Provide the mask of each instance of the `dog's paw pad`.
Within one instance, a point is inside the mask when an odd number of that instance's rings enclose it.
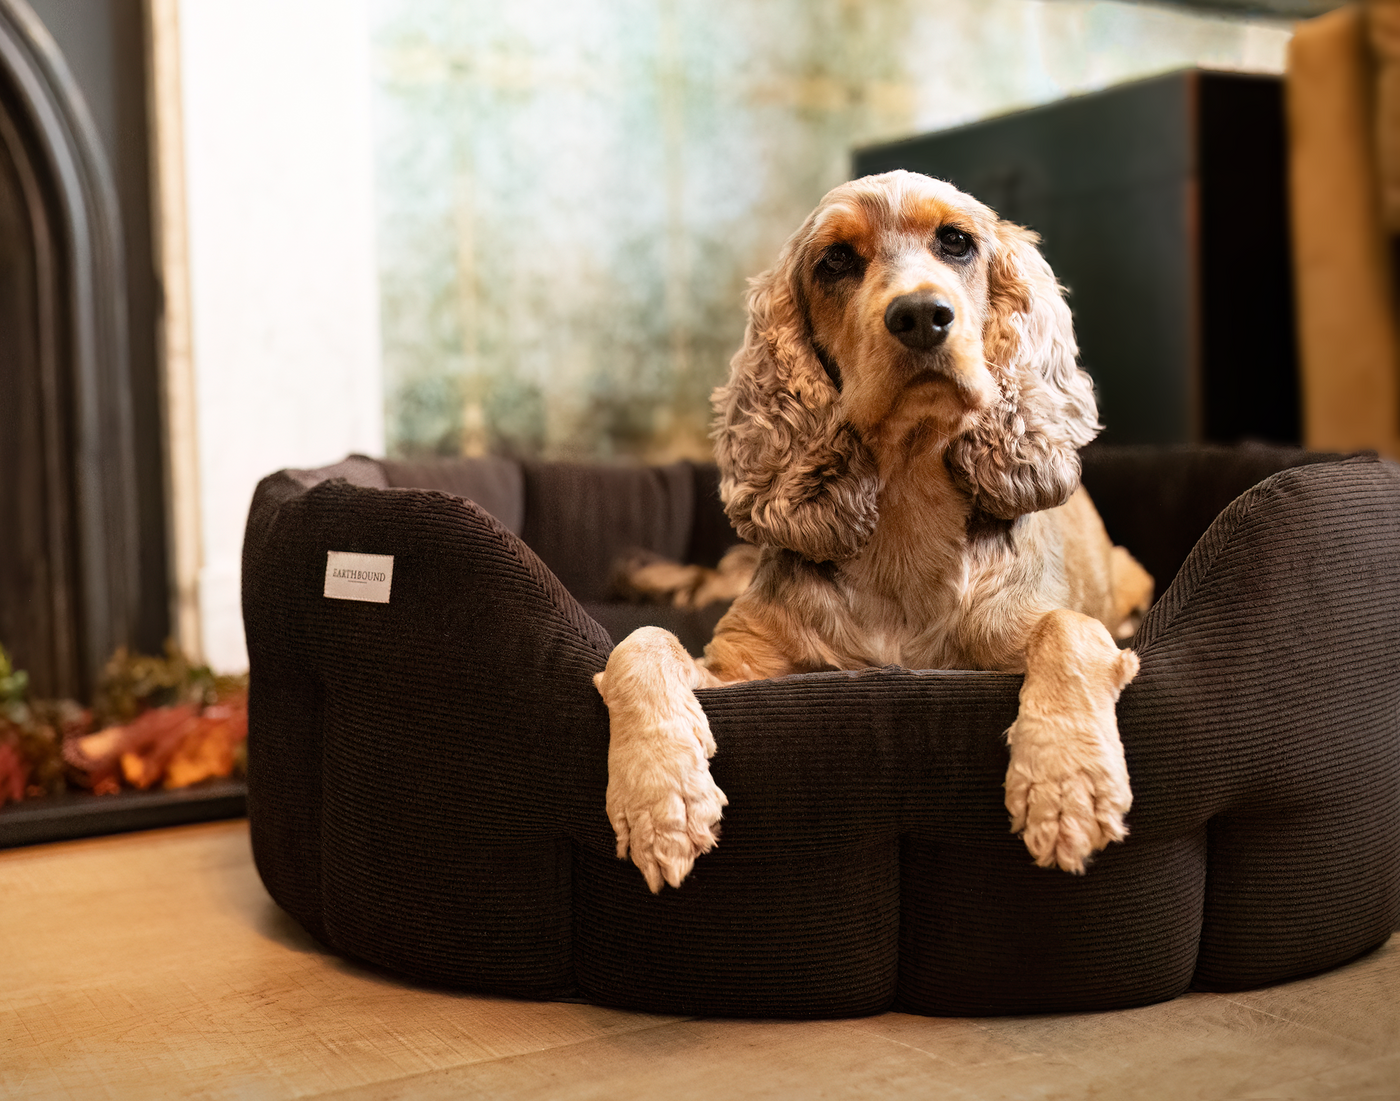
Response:
[[[1019,834],[1038,866],[1081,874],[1094,853],[1128,836],[1124,816],[1132,803],[1126,776],[1116,777],[1111,770],[1061,771],[1056,775],[1030,777],[1014,765],[1007,779],[1006,805],[1011,817],[1012,831]]]
[[[622,774],[641,774],[633,784],[617,775],[609,784],[608,811],[617,839],[617,855],[621,860],[629,856],[642,873],[653,894],[665,883],[678,888],[694,866],[696,858],[714,848],[718,841],[720,820],[728,799],[714,783],[703,755],[692,751],[678,751],[669,759],[658,759],[653,746],[653,759],[645,769],[624,768]]]

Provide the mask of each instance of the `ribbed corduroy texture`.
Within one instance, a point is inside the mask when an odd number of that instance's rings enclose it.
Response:
[[[1170,998],[1191,985],[1242,988],[1335,966],[1386,939],[1400,917],[1400,473],[1392,464],[1353,460],[1285,470],[1231,504],[1196,546],[1140,632],[1141,672],[1118,709],[1135,796],[1129,840],[1104,852],[1083,878],[1037,869],[1007,827],[1001,787],[1020,678],[1001,674],[891,670],[807,675],[701,692],[719,747],[713,773],[730,798],[722,840],[681,889],[650,896],[635,868],[615,860],[604,805],[608,716],[589,680],[604,665],[610,641],[526,546],[475,506],[449,494],[270,477],[258,488],[244,551],[245,616],[252,670],[249,800],[256,863],[273,897],[328,946],[418,980],[531,997],[572,996],[665,1013],[836,1017],[896,1007],[927,1014],[997,1014],[1119,1007]],[[328,549],[395,555],[392,599],[386,606],[322,598]],[[1156,476],[1169,479],[1180,455],[1161,453]]]

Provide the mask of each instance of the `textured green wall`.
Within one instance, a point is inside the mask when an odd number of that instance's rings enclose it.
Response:
[[[707,453],[708,396],[742,337],[744,280],[771,263],[780,244],[826,190],[847,177],[851,147],[945,127],[1187,64],[1279,71],[1288,35],[1287,24],[1230,19],[1144,5],[1041,0],[375,0],[376,148],[387,433],[391,453],[504,453],[583,458],[629,455],[651,459]]]

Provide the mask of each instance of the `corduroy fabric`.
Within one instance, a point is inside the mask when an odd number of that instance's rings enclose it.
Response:
[[[577,600],[588,602],[606,601],[614,596],[612,570],[619,559],[635,550],[649,551],[674,560],[683,560],[690,545],[695,511],[695,474],[691,463],[682,462],[660,467],[635,467],[533,462],[524,464],[526,505],[523,539]]]
[[[469,459],[430,458],[411,460],[382,460],[381,465],[388,486],[439,490],[472,500],[513,533],[520,535],[524,527],[526,506],[524,473],[519,462],[504,457],[482,456]]]
[[[1236,498],[1271,474],[1296,466],[1340,460],[1343,456],[1280,445],[1253,442],[1235,446],[1213,445],[1179,445],[1164,447],[1139,447],[1092,444],[1081,452],[1082,482],[1091,495],[1114,541],[1129,548],[1157,582],[1159,596],[1177,573],[1196,542],[1222,510]]]
[[[272,896],[327,946],[418,980],[531,998],[569,996],[656,1012],[810,1017],[862,1014],[893,1007],[926,1014],[996,1014],[1113,1008],[1171,998],[1193,984],[1225,989],[1278,981],[1332,966],[1384,941],[1400,920],[1400,469],[1371,458],[1286,469],[1229,504],[1194,548],[1137,636],[1143,670],[1121,698],[1119,716],[1135,797],[1128,840],[1105,851],[1082,878],[1035,868],[1007,827],[1001,787],[1020,678],[1006,674],[886,670],[812,674],[700,692],[719,746],[713,773],[730,798],[720,843],[680,889],[649,896],[636,869],[616,860],[604,809],[608,715],[591,684],[611,643],[534,553],[479,508],[450,494],[269,477],[257,490],[244,549],[245,616],[251,665],[249,807],[257,865]],[[328,549],[396,555],[389,605],[323,599],[321,589]],[[1210,466],[1158,451],[1160,476],[1209,477]]]
[[[720,476],[717,465],[711,462],[694,464],[694,490],[695,508],[690,543],[683,561],[711,568],[716,566],[726,551],[741,541],[725,514],[719,491]]]

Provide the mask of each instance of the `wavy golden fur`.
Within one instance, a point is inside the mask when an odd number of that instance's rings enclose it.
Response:
[[[1011,729],[1006,804],[1036,862],[1081,873],[1090,854],[1124,835],[1131,795],[1113,710],[1120,690],[1136,674],[1137,658],[1113,640],[1130,635],[1151,599],[1152,581],[1124,549],[1113,547],[1079,481],[1078,450],[1099,431],[1091,380],[1077,365],[1070,310],[1032,235],[945,182],[895,171],[836,187],[786,243],[775,267],[752,281],[746,338],[714,400],[722,498],[739,535],[762,549],[753,581],[724,616],[700,663],[663,630],[644,627],[619,644],[595,682],[612,712],[608,808],[622,858],[630,854],[653,890],[680,883],[698,855],[713,846],[725,798],[710,778],[707,761],[716,748],[693,688],[798,672],[899,664],[921,668],[997,669],[1025,673],[1020,712]]]

